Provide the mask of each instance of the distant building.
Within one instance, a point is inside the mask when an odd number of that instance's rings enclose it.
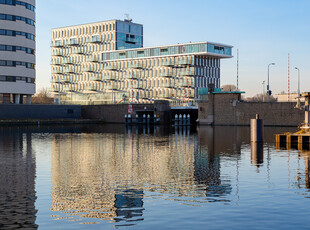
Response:
[[[278,103],[279,102],[297,102],[298,100],[298,95],[297,93],[293,93],[289,95],[287,94],[276,94],[275,97]],[[305,102],[305,98],[304,97],[300,97],[300,102]]]
[[[112,20],[104,22],[52,29],[52,70],[51,87],[57,98],[62,103],[87,104],[132,103],[151,103],[155,100],[169,100],[173,104],[181,104],[185,102],[194,102],[198,97],[198,88],[205,88],[212,82],[218,89],[220,85],[220,58],[232,58],[232,46],[209,42],[203,42],[143,48],[143,26],[129,21]]]
[[[24,0],[20,1],[10,0],[1,0],[0,3],[0,78],[0,103],[11,103],[22,104],[25,95],[27,103],[31,103],[32,96],[35,92],[35,0]]]

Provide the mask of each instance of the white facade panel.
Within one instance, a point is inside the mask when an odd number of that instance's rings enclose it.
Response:
[[[35,84],[31,83],[26,83],[22,81],[18,81],[16,82],[0,82],[0,91],[1,93],[10,94],[17,94],[18,91],[18,94],[33,95],[35,92]]]
[[[29,69],[22,66],[12,67],[5,67],[1,66],[0,68],[1,72],[1,75],[8,76],[16,76],[20,77],[20,76],[24,77],[28,77],[35,78],[35,70],[33,69]],[[0,83],[1,85],[1,81]]]
[[[2,59],[2,54],[6,59],[7,60],[11,60],[25,62],[31,63],[35,63],[35,56],[31,54],[27,54],[26,52],[17,50],[19,51],[14,52],[6,51],[2,51],[1,54],[1,61]],[[0,75],[2,75],[1,73]]]
[[[21,46],[35,49],[35,41],[29,39],[25,39],[25,37],[19,36],[14,37],[8,36],[0,36],[0,44],[11,45],[17,46]]]
[[[18,5],[21,3],[14,5],[0,4],[0,13],[7,15],[2,19],[0,21],[0,48],[0,94],[12,94],[13,97],[8,98],[17,98],[13,95],[33,95],[35,92],[35,78],[36,76],[35,71],[35,11],[33,7],[35,7],[35,0],[21,0],[22,3],[30,4],[33,6]],[[13,101],[8,101],[4,103],[15,102]],[[20,32],[27,33],[22,35]],[[33,35],[34,37],[28,36],[25,35]],[[18,18],[14,18],[15,15]],[[18,103],[20,102],[14,101]]]

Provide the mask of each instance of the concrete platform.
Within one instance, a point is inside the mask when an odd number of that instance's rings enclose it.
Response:
[[[288,150],[291,149],[306,150],[310,150],[310,133],[302,133],[296,132],[298,133],[292,133],[276,134],[276,148],[279,149],[283,149],[283,148]]]

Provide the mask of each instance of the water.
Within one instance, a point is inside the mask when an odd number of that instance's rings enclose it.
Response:
[[[30,228],[49,229],[272,229],[308,229],[310,188],[309,171],[310,153],[296,150],[279,150],[275,148],[275,138],[272,134],[295,130],[288,128],[265,128],[265,143],[261,146],[251,145],[249,138],[250,134],[248,127],[200,127],[198,131],[185,129],[177,130],[167,127],[143,129],[126,129],[122,126],[114,125],[105,126],[49,127],[8,127],[0,128],[0,229]]]

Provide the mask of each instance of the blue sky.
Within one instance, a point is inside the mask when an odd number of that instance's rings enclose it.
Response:
[[[140,0],[115,0],[111,1],[101,0],[37,0],[36,14],[37,38],[37,89],[50,86],[50,36],[52,28],[115,19],[124,19],[124,14],[128,13],[134,22],[144,24],[144,47],[169,44],[204,41],[210,41],[233,45],[234,58],[221,61],[221,84],[236,84],[236,50],[239,49],[239,88],[246,92],[246,96],[252,96],[263,91],[262,82],[267,80],[267,65],[273,61],[277,64],[270,67],[270,87],[274,94],[287,91],[288,85],[287,81],[288,75],[288,53],[290,53],[291,61],[291,92],[297,90],[297,71],[293,68],[297,66],[301,71],[301,91],[310,91],[310,68],[308,54],[310,54],[310,1],[306,0],[211,0],[158,0],[154,1]]]

